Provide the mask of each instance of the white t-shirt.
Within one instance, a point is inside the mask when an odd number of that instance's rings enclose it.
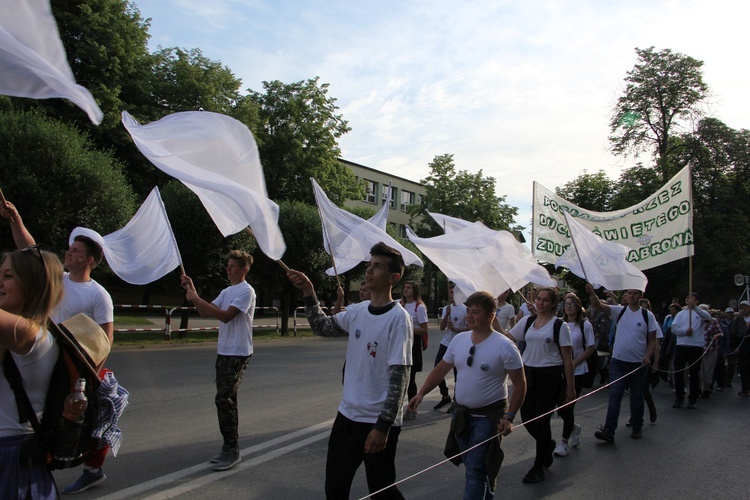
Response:
[[[653,331],[657,331],[657,322],[652,312],[647,310],[648,325],[644,325],[644,320],[643,313],[641,309],[634,311],[627,306],[622,306],[610,305],[610,317],[612,321],[617,323],[614,343],[612,357],[621,361],[634,363],[642,361],[648,350],[648,338],[647,333]],[[618,323],[617,321],[618,315],[623,309],[627,309]]]
[[[421,324],[428,322],[428,316],[426,306],[423,304],[416,302],[405,303],[403,307],[409,314],[411,316],[413,323],[413,327],[414,329],[418,328]]]
[[[515,315],[515,308],[510,304],[506,303],[502,306],[498,307],[495,314],[502,328],[507,329],[510,321]]]
[[[528,318],[523,318],[509,331],[518,343],[522,340],[526,340],[526,346],[523,356],[523,365],[535,368],[557,366],[563,365],[563,360],[558,345],[554,343],[554,331],[553,326],[556,318],[553,318],[545,324],[542,328],[538,329],[532,323],[529,328],[524,334],[524,332]],[[564,321],[560,328],[559,339],[560,346],[571,346],[571,338],[570,329]]]
[[[344,378],[342,400],[337,410],[350,420],[363,423],[375,423],[382,411],[389,388],[389,366],[394,365],[411,366],[413,337],[412,320],[409,314],[396,302],[393,308],[382,314],[372,314],[369,310],[369,301],[347,307],[346,311],[338,313],[335,317],[340,327],[349,333]],[[393,425],[400,426],[402,422],[402,411],[396,417]]]
[[[470,408],[480,408],[508,397],[507,376],[507,370],[521,369],[523,365],[520,352],[512,341],[498,332],[492,332],[488,338],[475,346],[472,342],[472,331],[458,333],[449,345],[443,360],[454,365],[458,372],[456,379],[455,395],[457,403]],[[467,363],[472,345],[474,348],[473,362],[470,368]]]
[[[466,307],[464,304],[450,305],[450,319],[455,329],[462,331],[466,329],[466,322],[465,318],[466,314]],[[449,328],[446,328],[441,344],[445,346],[448,346],[457,333]]]
[[[578,322],[567,322],[571,334],[571,338],[573,349],[573,359],[575,359],[584,352],[584,335],[585,337],[585,347],[595,346],[595,335],[591,323],[587,320],[585,320],[583,326],[585,332],[582,333]],[[582,375],[588,373],[588,369],[587,362],[584,361],[575,367],[574,375]]]
[[[100,325],[113,322],[114,316],[112,299],[107,291],[93,279],[86,282],[75,282],[70,279],[70,275],[66,272],[63,276],[64,295],[61,301],[53,311],[50,316],[53,322],[58,323],[65,321],[80,313],[84,313]]]
[[[520,305],[519,310],[523,313],[523,317],[526,317],[531,315],[531,311],[530,311],[527,303],[525,302],[524,302]]]
[[[20,372],[24,387],[39,420],[41,419],[45,405],[47,392],[53,369],[59,353],[59,349],[52,334],[40,329],[33,346],[29,353],[21,355],[6,351],[4,356],[12,356]],[[2,370],[0,368],[0,437],[34,433],[30,423],[20,424],[18,412],[14,394]]]
[[[217,354],[229,356],[248,356],[253,353],[252,334],[252,327],[256,298],[255,291],[245,280],[237,284],[225,288],[212,303],[223,310],[227,310],[232,305],[240,311],[229,323],[220,322],[217,349]]]

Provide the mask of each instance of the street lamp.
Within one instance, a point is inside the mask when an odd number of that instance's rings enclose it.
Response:
[[[747,300],[750,300],[750,276],[741,274],[736,274],[734,277],[734,282],[736,286],[745,286],[745,290],[742,292],[738,301],[738,305],[742,301],[744,296],[747,295]]]

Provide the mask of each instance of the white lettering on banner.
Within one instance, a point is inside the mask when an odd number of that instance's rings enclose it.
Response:
[[[628,208],[611,212],[594,212],[576,206],[535,182],[535,189],[532,249],[535,257],[542,262],[553,262],[562,255],[571,243],[570,235],[563,214],[567,211],[593,233],[609,241],[615,241],[631,248],[627,259],[642,270],[665,264],[694,254],[694,244],[692,228],[692,204],[690,184],[690,171],[686,166],[653,195],[642,202]]]

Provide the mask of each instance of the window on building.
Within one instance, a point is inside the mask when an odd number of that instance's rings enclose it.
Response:
[[[389,208],[394,209],[396,208],[396,202],[398,189],[392,186],[391,189],[392,189],[390,205]],[[388,194],[388,185],[383,183],[382,188],[382,197],[381,205],[385,204]]]
[[[407,237],[406,228],[407,226],[403,224],[399,224],[398,227],[398,233],[400,238],[402,238],[406,239]]]
[[[377,196],[377,183],[366,179],[364,179],[366,186],[366,192],[364,201],[368,203],[376,204]]]
[[[417,194],[417,204],[422,205],[424,204],[424,196],[421,194]]]
[[[410,192],[402,189],[401,196],[401,200],[400,207],[401,211],[408,211],[409,206],[414,204],[415,193]]]

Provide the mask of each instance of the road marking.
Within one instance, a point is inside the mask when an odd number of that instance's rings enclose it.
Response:
[[[241,450],[241,457],[248,456],[270,448],[276,448],[269,452],[240,463],[229,471],[217,472],[212,470],[213,465],[207,462],[162,476],[100,498],[104,500],[125,500],[145,493],[151,490],[164,487],[180,479],[202,472],[207,474],[184,484],[155,494],[145,498],[152,499],[167,499],[206,485],[265,462],[269,461],[308,445],[326,438],[329,434],[334,419],[330,419],[307,428],[299,430]],[[280,448],[275,447],[290,440],[295,440],[311,433],[321,431],[325,431],[287,445]]]

